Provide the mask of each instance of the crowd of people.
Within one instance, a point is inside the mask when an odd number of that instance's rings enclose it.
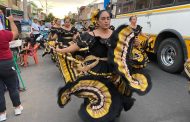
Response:
[[[52,23],[52,24],[45,47],[45,51],[43,55],[51,54],[62,75],[65,82],[65,86],[59,89],[57,102],[60,107],[64,107],[70,100],[72,95],[79,97],[84,99],[84,103],[80,106],[79,114],[82,120],[86,122],[112,122],[115,118],[119,117],[122,110],[129,111],[134,104],[135,100],[133,93],[136,93],[142,96],[148,93],[151,89],[151,78],[144,70],[144,69],[149,61],[146,53],[147,43],[152,41],[150,37],[143,33],[141,26],[137,24],[137,16],[131,16],[129,19],[130,25],[122,25],[116,29],[114,26],[110,25],[111,21],[111,14],[106,10],[98,10],[92,14],[92,22],[87,28],[83,28],[82,32],[79,32],[71,23],[71,18],[65,17],[63,26],[60,19],[56,18]],[[9,42],[17,38],[18,34],[18,29],[14,23],[14,19],[11,15],[8,19],[10,23],[11,31],[0,30],[0,106],[0,121],[6,120],[6,110],[4,94],[4,87],[6,86],[10,94],[10,97],[15,108],[15,115],[21,115],[23,108],[21,104],[19,95],[17,82],[18,80],[13,61],[13,57],[9,46]],[[44,22],[39,22],[35,17],[31,27],[31,34],[33,35],[33,39],[30,37],[26,38],[25,42],[26,42],[20,52],[22,65],[24,61],[24,54],[32,52],[28,51],[36,45],[36,41],[40,34],[45,28]],[[147,39],[140,41],[139,36],[142,36]],[[187,69],[190,67],[186,64]]]

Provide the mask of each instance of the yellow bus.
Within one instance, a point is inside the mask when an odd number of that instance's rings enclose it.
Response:
[[[112,24],[117,27],[122,24],[129,24],[129,17],[132,15],[137,15],[138,19],[138,24],[143,27],[143,32],[149,34],[155,40],[151,45],[149,52],[156,54],[158,63],[161,68],[166,71],[171,73],[175,73],[183,71],[183,66],[186,59],[190,57],[190,0],[117,0],[116,18],[112,20]]]

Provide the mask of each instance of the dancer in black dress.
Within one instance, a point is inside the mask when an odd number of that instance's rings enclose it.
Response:
[[[61,37],[61,33],[62,29],[61,24],[61,20],[57,18],[54,20],[54,24],[50,30],[50,33],[48,39],[50,41],[56,41],[60,39]]]
[[[65,48],[69,46],[74,43],[75,43],[74,40],[75,40],[77,35],[78,35],[78,32],[76,28],[71,25],[71,19],[69,17],[65,17],[64,21],[64,25],[61,30],[60,34],[60,38],[58,40],[59,45],[57,46],[60,48]],[[71,54],[67,54],[64,58],[62,55],[58,55],[58,61],[60,70],[62,75],[65,82],[66,83],[75,81],[77,76],[76,77],[77,73],[76,72],[72,67],[71,61],[67,60],[67,56],[72,56],[70,57],[74,56]]]
[[[46,44],[45,43],[45,48],[44,52],[42,56],[43,57],[48,54],[52,55],[51,56],[52,61],[55,62],[56,62],[57,58],[56,60],[56,56],[53,52],[52,46],[53,48],[56,44],[58,40],[59,41],[61,38],[61,33],[62,29],[61,24],[61,20],[57,18],[55,18],[53,22],[53,26],[51,27],[50,32],[48,36],[48,40]]]
[[[147,75],[137,72],[130,74],[127,63],[122,60],[131,52],[127,52],[122,48],[117,48],[118,43],[123,40],[116,38],[112,35],[119,35],[120,30],[116,31],[116,33],[109,29],[110,27],[110,14],[105,10],[101,10],[103,11],[99,11],[96,17],[98,25],[99,25],[97,29],[91,32],[85,33],[78,36],[75,43],[70,46],[66,48],[61,49],[57,48],[56,51],[63,54],[74,52],[86,47],[89,49],[81,68],[80,69],[86,73],[78,78],[74,82],[68,83],[62,88],[59,90],[58,97],[58,103],[60,107],[64,107],[70,100],[71,95],[74,95],[80,98],[84,98],[84,102],[81,106],[79,113],[80,117],[86,122],[110,122],[120,115],[123,108],[126,112],[133,106],[134,100],[132,97],[132,92],[137,91],[140,95],[145,94],[150,90],[150,79]],[[125,37],[121,34],[126,40],[127,37],[127,45],[124,45],[124,47],[131,46],[129,42],[134,36],[132,31],[125,34]],[[126,52],[125,57],[121,59],[120,54]],[[120,58],[120,62],[118,59]],[[118,67],[119,69],[115,68]]]
[[[188,59],[184,65],[184,70],[186,74],[186,76],[188,80],[188,91],[190,95],[190,59]]]
[[[68,17],[67,16],[64,20],[64,26],[62,28],[61,36],[61,40],[60,40],[64,46],[65,47],[66,47],[70,46],[71,42],[72,44],[74,40],[75,40],[78,33],[78,30],[74,27],[71,25],[71,19]]]
[[[142,32],[142,27],[139,25],[137,25],[137,16],[131,16],[129,20],[131,24],[129,26],[132,30],[134,33],[135,38],[133,44],[133,49],[132,47],[131,52],[130,59],[134,61],[132,63],[131,65],[135,68],[142,68],[146,67],[147,63],[149,62],[148,57],[146,53],[146,50],[149,48],[150,44],[149,46],[151,39],[151,38]],[[140,36],[144,37],[145,38],[147,39],[145,40],[140,40]]]

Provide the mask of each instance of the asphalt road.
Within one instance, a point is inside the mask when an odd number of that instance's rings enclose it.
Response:
[[[79,117],[77,112],[79,108],[82,101],[80,99],[73,97],[71,102],[63,109],[59,108],[56,102],[57,98],[57,91],[59,87],[64,85],[64,83],[58,69],[48,56],[42,59],[39,55],[39,65],[34,65],[34,63],[31,59],[29,67],[21,69],[23,78],[26,83],[27,88],[26,92],[21,93],[21,98],[24,108],[23,115],[15,117],[13,112],[13,108],[7,92],[6,94],[7,104],[7,111],[8,117],[7,122],[82,122]],[[175,75],[167,73],[159,69],[156,63],[150,63],[146,70],[151,75],[153,84],[153,88],[149,94],[145,96],[141,96],[135,95],[136,101],[134,107],[128,112],[123,112],[120,118],[115,121],[118,122],[190,122],[190,96],[187,91],[187,81],[183,75],[179,74]]]

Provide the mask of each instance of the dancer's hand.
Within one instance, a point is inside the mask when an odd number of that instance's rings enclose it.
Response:
[[[150,37],[148,40],[149,43],[152,43],[154,40]]]
[[[186,62],[189,63],[190,63],[190,57],[189,60],[188,58]]]
[[[61,48],[56,47],[55,51],[57,52],[61,52],[60,49]]]
[[[58,46],[55,50],[55,51],[64,55],[66,53],[64,53],[62,48],[61,50]]]
[[[74,44],[74,41],[70,41],[72,42],[69,42],[69,46],[70,45]]]

